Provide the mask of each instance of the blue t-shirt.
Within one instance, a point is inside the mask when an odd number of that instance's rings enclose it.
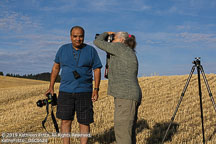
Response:
[[[60,91],[71,93],[90,92],[92,92],[92,82],[93,80],[92,69],[100,68],[103,66],[102,65],[96,50],[91,46],[87,45],[81,49],[77,50],[73,49],[72,43],[70,43],[64,45],[60,47],[56,55],[54,62],[60,64],[61,72],[61,78]],[[74,71],[75,71],[81,76],[77,79],[75,79],[73,72]]]

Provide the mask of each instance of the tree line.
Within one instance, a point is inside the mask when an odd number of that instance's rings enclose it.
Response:
[[[29,74],[21,75],[17,74],[7,73],[5,76],[15,77],[20,78],[24,78],[38,80],[50,81],[50,77],[51,73],[47,72],[45,73],[33,74]],[[59,74],[56,80],[56,82],[60,82],[60,77]],[[0,75],[4,76],[4,73],[2,72],[0,72]]]

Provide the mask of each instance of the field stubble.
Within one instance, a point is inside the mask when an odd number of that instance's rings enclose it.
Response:
[[[181,76],[161,76],[143,77],[139,78],[139,82],[142,89],[143,96],[142,103],[139,109],[137,127],[137,144],[143,144],[160,143],[176,107],[187,79],[189,75],[185,75]],[[40,99],[45,99],[44,93],[47,89],[49,85],[48,83],[35,81],[28,82],[24,80],[23,84],[19,84],[20,79],[10,79],[6,86],[3,81],[4,81],[6,77],[0,77],[0,133],[6,132],[29,133],[45,133],[45,132],[41,125],[41,121],[46,117],[46,107],[40,108],[36,106],[36,101]],[[166,144],[181,143],[202,143],[202,135],[198,89],[197,75],[194,75],[191,80],[181,104],[175,117],[174,123],[170,130]],[[100,87],[99,100],[94,103],[94,116],[95,122],[91,126],[91,132],[92,138],[90,138],[90,143],[100,144],[102,143],[107,144],[115,141],[113,123],[113,116],[114,110],[113,97],[107,95],[107,80],[103,80]],[[208,144],[212,144],[216,142],[216,114],[204,83],[203,79],[201,79],[202,86],[205,133],[206,140]],[[214,99],[216,99],[216,74],[208,74],[207,77]],[[49,115],[46,125],[48,132],[55,132],[50,115]],[[76,117],[72,124],[72,133],[79,133],[79,129]],[[61,143],[61,138],[49,138],[48,143],[52,144],[55,143]],[[79,143],[79,138],[71,138],[72,143]],[[56,93],[58,93],[59,84],[57,83],[55,86]],[[57,121],[60,127],[60,120]],[[53,111],[57,111],[55,107]]]

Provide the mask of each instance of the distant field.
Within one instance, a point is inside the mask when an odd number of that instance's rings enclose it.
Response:
[[[181,76],[161,76],[143,77],[139,78],[139,82],[142,89],[143,95],[142,103],[139,109],[137,128],[137,144],[156,144],[161,142],[167,127],[179,100],[182,91],[188,77],[188,75],[183,75]],[[15,133],[45,133],[45,132],[41,125],[41,121],[45,118],[46,114],[45,107],[41,108],[36,106],[36,101],[45,98],[44,93],[48,88],[49,83],[41,81],[4,77],[0,76],[0,134],[8,132]],[[177,144],[181,143],[188,144],[198,144],[202,143],[202,135],[198,89],[197,77],[195,74],[192,78],[175,118],[174,122],[169,132],[169,134],[165,144]],[[113,114],[114,110],[113,97],[107,95],[107,80],[102,80],[100,88],[100,100],[94,103],[95,121],[91,126],[91,132],[92,138],[90,138],[90,143],[99,144],[107,144],[115,142],[113,127]],[[212,144],[216,143],[216,114],[206,88],[202,79],[201,80],[202,84],[203,104],[205,130],[206,144]],[[216,100],[216,74],[208,74],[207,77],[214,99]],[[60,138],[51,137],[47,140],[49,144],[58,144],[62,142]],[[46,124],[48,131],[55,132],[50,116],[49,117]],[[74,120],[72,128],[72,133],[79,133],[79,129],[76,120]],[[79,143],[79,139],[74,137],[71,139],[72,143]],[[59,84],[55,84],[56,93],[58,93]],[[60,127],[60,120],[57,121]]]
[[[16,78],[12,77],[0,76],[0,88],[16,87],[17,86],[26,86],[33,85],[44,84],[48,83],[48,82],[36,80],[25,79],[23,78]]]

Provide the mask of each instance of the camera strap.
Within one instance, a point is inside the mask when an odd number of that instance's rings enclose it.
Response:
[[[76,49],[72,46],[73,51],[71,52],[73,52],[73,56],[76,62],[76,67],[78,67],[78,65],[81,53],[81,49],[78,50],[80,51],[74,50]]]
[[[53,107],[51,105],[52,112],[51,110],[51,115],[53,123],[57,133],[59,133],[59,130],[57,122],[53,112]]]
[[[108,67],[109,69],[108,63],[108,59],[110,59],[110,54],[108,52],[106,58],[106,63],[105,68],[104,77],[108,79]]]
[[[54,115],[52,105],[51,108],[51,115],[53,123],[57,133],[59,133],[59,130],[57,122]],[[46,128],[45,125],[45,124],[47,120],[47,118],[49,114],[49,104],[47,100],[46,107],[47,114],[45,118],[42,122],[42,125],[44,129],[45,129],[47,133],[49,133]]]

